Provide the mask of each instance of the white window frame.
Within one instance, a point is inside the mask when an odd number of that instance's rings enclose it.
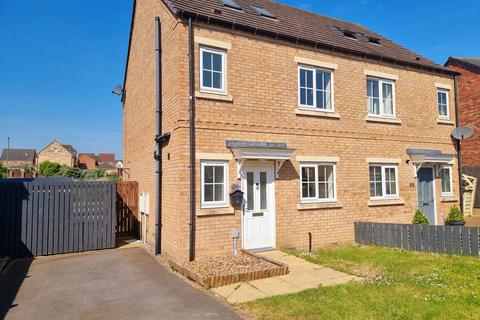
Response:
[[[201,161],[201,208],[217,208],[228,207],[228,194],[227,190],[228,186],[228,162],[219,160],[211,160],[207,161]],[[224,201],[205,201],[205,189],[204,185],[205,169],[206,166],[212,166],[223,167],[224,181],[223,180],[224,186]]]
[[[453,176],[452,171],[452,167],[450,166],[442,166],[440,169],[440,171],[444,169],[449,171],[449,176],[450,192],[444,192],[443,189],[443,183],[441,174],[440,173],[441,191],[441,195],[444,196],[453,196],[453,184],[452,180]]]
[[[437,96],[437,113],[439,118],[442,119],[450,119],[449,104],[449,91],[450,90],[446,89],[437,88],[437,92],[436,90]],[[446,95],[446,108],[447,114],[445,115],[441,115],[440,113],[440,109],[439,107],[440,103],[438,99],[438,93],[445,93]]]
[[[314,67],[305,65],[299,65],[297,74],[298,96],[298,104],[299,108],[304,109],[321,112],[334,112],[334,74],[333,70],[325,68]],[[325,109],[317,108],[317,82],[316,71],[326,72],[330,73],[330,86],[331,88],[330,93],[331,109]],[[312,71],[313,73],[313,105],[303,104],[301,102],[301,84],[300,80],[301,76],[301,70]]]
[[[218,49],[202,46],[200,46],[199,64],[200,90],[202,92],[221,94],[226,94],[227,90],[227,76],[226,78],[227,71],[226,67],[227,65],[226,61],[227,57],[227,52],[223,49]],[[222,69],[221,84],[221,88],[219,89],[211,87],[207,87],[203,86],[203,53],[205,52],[216,54],[220,54],[222,59]],[[213,77],[212,79],[212,85],[213,83]]]
[[[300,195],[301,203],[305,203],[328,202],[337,202],[337,191],[336,168],[336,163],[328,162],[300,162]],[[318,174],[318,166],[333,166],[333,180],[334,186],[333,190],[334,198],[319,198],[319,190],[318,183],[319,185]],[[304,198],[302,193],[303,177],[303,168],[308,168],[315,168],[315,197]]]
[[[370,113],[369,103],[370,99],[368,95],[368,87],[366,92],[367,96],[367,112],[369,117],[390,118],[396,118],[396,84],[394,80],[380,78],[368,76],[366,80],[367,86],[369,80],[378,81],[379,87],[379,102],[380,114]],[[384,107],[383,85],[384,83],[392,85],[392,114],[383,113]]]
[[[368,188],[371,200],[393,199],[397,199],[399,198],[398,175],[398,165],[386,164],[370,163],[369,166],[369,188]],[[370,193],[370,182],[371,184],[370,175],[370,167],[381,167],[382,190],[382,196],[374,196],[372,197]],[[385,173],[386,169],[391,169],[392,167],[395,171],[395,188],[396,194],[391,194],[387,195],[386,192],[386,175]]]

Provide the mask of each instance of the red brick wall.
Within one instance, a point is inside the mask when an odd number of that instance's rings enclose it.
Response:
[[[96,168],[96,160],[91,157],[87,155],[83,155],[79,157],[78,161],[79,165],[83,165],[88,169],[92,169]]]
[[[466,126],[474,129],[474,133],[471,138],[462,142],[462,158],[464,167],[480,167],[480,71],[475,69],[466,67],[456,62],[450,62],[447,68],[461,73],[458,84],[459,98],[460,122],[462,126]]]

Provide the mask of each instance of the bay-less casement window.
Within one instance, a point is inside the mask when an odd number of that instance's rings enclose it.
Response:
[[[227,207],[227,167],[228,163],[223,161],[201,161],[201,206],[206,208],[219,207]]]
[[[333,111],[333,73],[329,70],[303,66],[299,66],[298,70],[299,80],[299,106],[303,108],[307,108],[319,111]]]
[[[335,164],[329,163],[300,163],[301,179],[301,198],[302,202],[307,202],[336,201],[336,181]]]
[[[369,116],[390,117],[395,117],[395,85],[394,81],[382,79],[374,78],[367,78],[367,90],[368,112]]]
[[[202,47],[200,49],[200,87],[201,91],[204,91],[216,93],[226,93],[226,53],[224,50],[220,50]]]
[[[370,197],[373,199],[379,199],[398,198],[398,181],[397,166],[393,165],[389,165],[371,164],[369,168],[370,182]]]
[[[448,90],[442,89],[437,89],[437,95],[438,113],[440,118],[449,118],[449,113],[448,94]]]
[[[453,195],[452,186],[452,168],[450,167],[444,167],[440,169],[439,173],[441,180],[441,185],[442,195],[445,196],[449,196]]]

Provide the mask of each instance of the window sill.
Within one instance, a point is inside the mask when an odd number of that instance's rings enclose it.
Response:
[[[195,97],[201,99],[205,99],[222,101],[231,102],[233,101],[233,97],[230,95],[223,94],[217,93],[211,93],[196,91],[195,93]]]
[[[323,111],[309,110],[301,108],[297,108],[295,111],[295,114],[298,115],[309,116],[320,117],[329,118],[340,119],[340,115],[339,114],[335,112]]]
[[[342,206],[341,202],[337,201],[333,202],[319,202],[305,203],[301,203],[297,204],[297,210],[304,210],[323,209],[342,208]]]
[[[448,119],[443,119],[439,118],[438,120],[437,118],[437,122],[438,124],[451,125],[455,125],[455,124],[452,120]]]
[[[459,201],[458,198],[453,195],[442,195],[441,200],[441,202],[457,202]]]
[[[377,117],[370,116],[366,116],[365,119],[365,121],[370,122],[385,123],[390,124],[394,124],[399,125],[403,122],[399,119],[395,118]]]
[[[404,205],[405,203],[404,199],[403,198],[399,198],[397,199],[386,199],[370,200],[368,201],[368,205],[369,207],[378,206],[385,206],[400,205]]]
[[[196,213],[197,216],[206,216],[225,215],[231,215],[235,213],[235,211],[233,207],[222,207],[218,208],[200,208]]]

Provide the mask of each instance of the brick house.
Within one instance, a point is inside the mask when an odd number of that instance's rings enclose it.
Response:
[[[36,150],[34,149],[13,149],[3,149],[0,157],[0,161],[7,169],[9,177],[25,177],[25,171],[24,173],[25,166],[31,168],[35,168]]]
[[[73,167],[77,165],[77,152],[72,145],[61,144],[56,140],[54,140],[41,151],[37,154],[37,164],[39,165],[43,162],[48,160],[49,161]]]
[[[472,58],[450,57],[445,64],[446,68],[460,73],[458,85],[460,121],[460,125],[472,128],[474,131],[472,137],[462,142],[462,167],[480,167],[480,58]]]
[[[454,82],[455,73],[363,27],[265,0],[137,0],[134,7],[123,95],[123,142],[125,179],[138,181],[141,194],[142,236],[147,245],[177,261],[232,253],[232,231],[239,231],[241,247],[248,249],[292,247],[307,248],[310,234],[313,247],[354,242],[354,221],[364,220],[409,223],[419,205],[433,224],[441,224],[451,206],[458,203],[458,178],[454,146],[450,134],[455,125]],[[156,103],[161,104],[161,134],[170,133],[170,139],[163,144],[159,163],[153,156],[156,146]],[[232,205],[229,194],[238,188],[244,192],[244,208]],[[156,78],[156,52],[161,53],[161,82]],[[156,49],[156,28],[161,34],[161,51]],[[155,174],[157,164],[163,173],[161,180]],[[161,182],[161,194],[156,191],[156,181]],[[156,94],[156,82],[161,86],[161,95]],[[156,16],[162,24],[155,27]]]
[[[92,153],[80,153],[78,159],[78,166],[83,169],[93,169],[97,167],[98,165],[98,156]]]

